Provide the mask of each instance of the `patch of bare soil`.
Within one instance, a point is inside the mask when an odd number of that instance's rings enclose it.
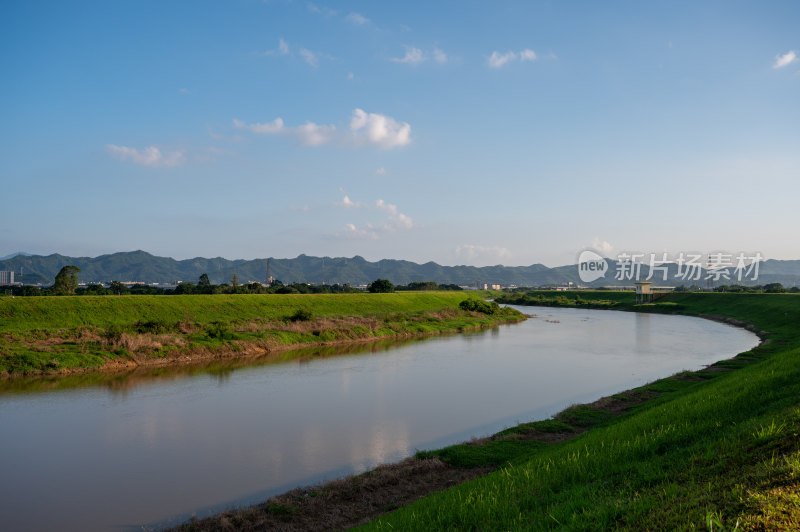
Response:
[[[702,382],[708,379],[693,373],[687,373],[689,374],[676,375],[671,377],[672,379],[693,382]]]
[[[754,325],[747,321],[734,319],[723,315],[711,314],[704,314],[699,317],[743,328],[754,333],[762,340],[762,344],[766,343],[768,334],[768,332],[759,329]]]
[[[620,414],[626,412],[632,407],[643,403],[659,395],[659,392],[643,388],[639,388],[611,396],[601,398],[594,402],[589,404],[589,406],[599,410],[607,411],[616,414]]]
[[[487,441],[498,440],[504,439],[509,440],[536,441],[544,443],[553,444],[559,443],[571,439],[587,430],[577,427],[570,431],[545,432],[534,430],[527,431],[495,437],[487,438]]]
[[[699,373],[713,373],[729,371],[736,368],[715,365],[711,365],[706,367],[702,370],[699,371]]]
[[[451,466],[435,458],[422,460],[410,458],[396,464],[383,465],[366,473],[348,477],[310,488],[299,488],[272,498],[256,506],[225,512],[206,519],[192,521],[173,529],[186,531],[249,530],[310,531],[339,530],[349,528],[369,521],[398,507],[409,504],[425,496],[491,472],[490,468],[463,469]]]

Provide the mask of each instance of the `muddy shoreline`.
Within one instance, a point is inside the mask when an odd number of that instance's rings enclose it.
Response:
[[[174,356],[154,357],[139,353],[131,353],[128,357],[107,359],[103,366],[95,367],[61,368],[48,371],[0,372],[0,380],[11,380],[21,378],[70,376],[94,373],[119,374],[145,368],[161,368],[190,366],[217,361],[256,361],[278,356],[290,351],[306,350],[352,346],[364,346],[387,341],[421,339],[437,336],[444,336],[490,329],[505,324],[517,323],[522,320],[505,320],[468,327],[459,327],[443,330],[412,333],[398,333],[390,335],[351,338],[313,342],[301,342],[288,344],[260,343],[245,341],[236,341],[232,344],[214,350],[203,347],[182,351]]]

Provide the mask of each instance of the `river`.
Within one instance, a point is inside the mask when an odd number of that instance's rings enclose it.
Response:
[[[300,358],[282,363],[215,363],[205,368],[150,370],[123,375],[0,381],[0,530],[143,530],[178,523],[194,514],[200,517],[231,506],[255,502],[288,489],[366,470],[380,463],[399,460],[416,452],[487,435],[516,423],[546,418],[574,403],[588,401],[685,370],[694,370],[756,346],[759,338],[748,331],[697,318],[592,310],[527,307],[520,309],[537,316],[524,322],[475,333],[430,338],[425,340],[304,353]]]

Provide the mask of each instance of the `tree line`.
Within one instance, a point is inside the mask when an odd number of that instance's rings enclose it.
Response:
[[[55,277],[53,285],[45,288],[29,285],[10,287],[11,296],[65,295],[175,295],[198,294],[308,294],[359,293],[363,291],[348,284],[314,285],[296,282],[285,284],[279,280],[274,280],[268,285],[256,282],[240,284],[237,275],[233,275],[230,283],[213,284],[206,273],[201,274],[196,283],[181,283],[173,288],[160,287],[143,284],[128,285],[118,281],[111,281],[108,286],[98,283],[92,283],[79,287],[78,276],[80,268],[73,265],[63,267]],[[384,293],[408,290],[462,290],[459,286],[452,284],[438,284],[434,282],[417,282],[396,286],[386,279],[378,279],[367,286],[367,291],[374,293]]]

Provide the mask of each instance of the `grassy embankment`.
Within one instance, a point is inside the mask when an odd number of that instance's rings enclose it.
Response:
[[[550,529],[587,530],[614,529],[647,530],[695,529],[724,530],[800,529],[800,296],[760,294],[671,294],[651,305],[635,306],[632,293],[599,292],[558,294],[543,292],[529,294],[513,302],[677,313],[740,321],[761,330],[768,341],[752,350],[698,372],[687,372],[586,405],[573,407],[549,420],[524,424],[507,430],[483,442],[454,446],[417,455],[420,460],[434,457],[459,467],[499,466],[496,472],[420,500],[363,527],[380,530],[491,530]]]
[[[123,296],[103,296],[0,298],[0,373],[9,375],[79,371],[105,368],[177,363],[206,358],[265,354],[297,346],[325,345],[463,331],[523,319],[520,313],[500,312],[490,315],[460,310],[457,305],[468,296],[455,292],[411,292],[390,294]]]

